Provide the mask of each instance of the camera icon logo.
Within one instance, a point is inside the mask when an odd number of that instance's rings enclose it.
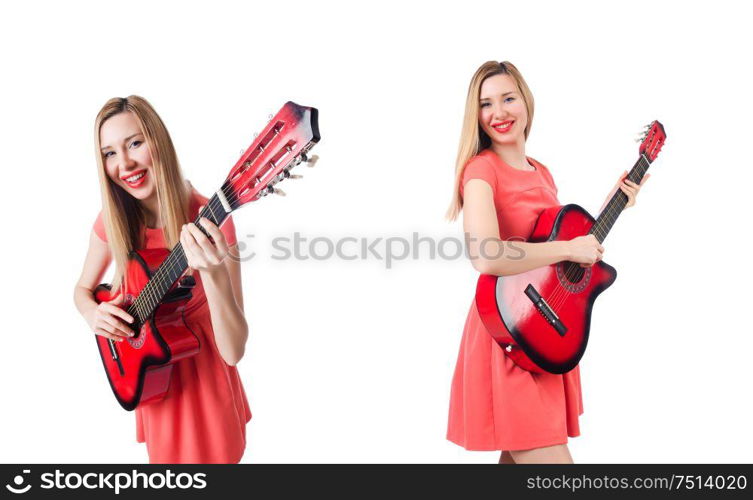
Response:
[[[15,486],[15,487],[10,484],[6,484],[6,488],[11,492],[15,494],[22,494],[27,492],[32,488],[31,484],[27,484],[26,486],[23,486],[25,480],[24,476],[19,474],[14,477],[12,482]],[[29,474],[31,471],[28,469],[24,469],[22,474]]]

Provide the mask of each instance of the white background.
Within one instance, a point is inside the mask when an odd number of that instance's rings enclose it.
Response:
[[[473,297],[476,276],[468,261],[417,259],[398,262],[389,271],[379,260],[279,261],[271,259],[270,239],[300,231],[306,236],[409,237],[415,231],[434,238],[461,237],[461,225],[444,223],[467,85],[477,66],[488,59],[510,59],[523,72],[536,98],[536,112],[527,153],[550,167],[562,200],[596,212],[621,172],[637,160],[636,132],[653,118],[663,121],[669,138],[635,207],[624,214],[606,241],[606,261],[618,268],[618,281],[596,302],[589,347],[581,364],[585,412],[581,420],[582,436],[569,442],[577,462],[750,462],[752,458],[750,285],[751,93],[749,18],[733,3],[592,2],[404,2],[350,3],[294,2],[256,3],[117,2],[27,2],[4,7],[0,20],[2,60],[3,281],[0,363],[0,462],[146,462],[146,447],[135,442],[134,416],[119,408],[106,382],[93,339],[71,300],[92,225],[100,206],[92,133],[95,114],[108,97],[140,94],[150,100],[169,127],[186,177],[205,195],[216,189],[252,136],[287,99],[319,108],[322,142],[315,148],[322,161],[301,180],[282,184],[289,197],[266,199],[234,214],[239,240],[252,233],[257,257],[243,264],[243,286],[251,332],[247,354],[239,366],[253,412],[244,462],[495,462],[498,454],[465,451],[445,439],[450,383],[466,313]]]

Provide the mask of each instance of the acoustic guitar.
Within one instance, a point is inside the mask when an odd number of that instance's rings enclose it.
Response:
[[[123,408],[130,411],[142,405],[161,400],[167,392],[173,364],[197,353],[201,347],[197,338],[185,323],[183,313],[186,303],[191,297],[191,289],[195,284],[191,276],[183,276],[188,266],[182,246],[179,242],[173,249],[144,249],[132,252],[125,272],[127,285],[115,291],[106,283],[95,288],[94,297],[97,302],[111,301],[124,294],[123,308],[135,319],[132,325],[135,335],[119,343],[98,335],[96,341],[109,383],[116,398]],[[309,150],[320,140],[317,109],[287,102],[270,121],[236,163],[219,190],[212,196],[196,218],[195,223],[205,235],[210,236],[198,221],[204,216],[220,227],[231,212],[247,204],[279,191],[275,185],[291,176],[290,170],[304,161],[312,165],[316,157],[308,157]]]
[[[509,276],[480,275],[474,300],[484,326],[509,357],[520,367],[532,372],[561,374],[572,370],[582,358],[588,342],[592,310],[595,299],[614,282],[617,270],[602,261],[585,268],[577,263],[565,261]],[[582,208],[574,204],[549,208],[541,213],[528,242],[566,241],[582,235],[593,234],[599,242],[603,242],[629,200],[624,192],[617,190],[596,220]],[[639,157],[626,179],[639,183],[663,146],[666,136],[663,125],[654,120],[645,130],[639,149]]]

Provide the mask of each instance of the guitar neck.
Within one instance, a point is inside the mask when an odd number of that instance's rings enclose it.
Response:
[[[255,138],[230,171],[221,188],[208,201],[193,223],[206,235],[210,236],[198,221],[204,216],[219,227],[233,210],[278,191],[273,187],[278,183],[291,177],[290,170],[302,162],[308,162],[311,167],[316,158],[308,158],[307,153],[320,139],[318,124],[318,112],[316,108],[301,106],[289,100]],[[133,303],[126,310],[142,324],[150,317],[174,285],[185,272],[188,266],[182,245],[178,243],[154,273]]]
[[[135,301],[129,306],[128,312],[142,322],[149,318],[172,287],[184,273],[188,267],[184,252],[180,241],[154,273]],[[234,196],[226,181],[220,190],[224,195],[224,200],[220,199],[219,192],[214,194],[198,215],[194,222],[199,229],[209,238],[209,234],[201,225],[199,221],[203,216],[220,227],[233,209],[234,201]]]
[[[628,197],[622,190],[618,189],[598,216],[589,233],[594,234],[599,242],[603,242],[616,221],[624,209],[628,201]],[[626,178],[638,184],[641,182],[651,163],[651,161],[642,153],[639,158],[628,174]]]

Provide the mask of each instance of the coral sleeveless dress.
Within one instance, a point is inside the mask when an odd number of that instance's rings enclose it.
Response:
[[[566,443],[568,437],[579,436],[578,416],[583,413],[579,366],[564,375],[548,374],[534,374],[518,367],[492,338],[482,323],[474,301],[471,305],[465,325],[451,390],[447,439],[469,450],[524,450]],[[532,232],[539,214],[548,207],[559,205],[556,186],[547,168],[529,157],[529,162],[537,170],[525,171],[507,165],[493,151],[485,150],[470,160],[465,169],[460,190],[470,179],[482,179],[492,187],[501,240],[527,240]]]
[[[185,322],[198,337],[201,346],[198,354],[174,364],[168,391],[163,400],[136,409],[137,442],[146,442],[150,463],[237,463],[242,457],[246,443],[245,427],[251,416],[248,402],[236,367],[227,365],[222,358],[215,344],[210,312],[199,273],[193,272],[197,284],[192,290],[192,298],[186,303]],[[166,248],[165,239],[161,229],[146,228],[145,248]],[[207,199],[192,189],[189,212],[190,220],[194,220],[201,206],[207,203]],[[229,216],[221,228],[229,246],[237,244],[233,221]],[[101,212],[94,223],[94,231],[103,241],[107,241]]]

